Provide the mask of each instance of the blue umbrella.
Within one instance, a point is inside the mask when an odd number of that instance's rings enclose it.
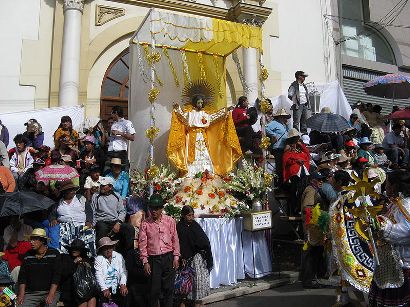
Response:
[[[394,99],[408,99],[410,96],[410,77],[404,75],[396,74],[389,74],[382,76],[378,77],[364,84],[364,91],[369,95],[385,98]]]

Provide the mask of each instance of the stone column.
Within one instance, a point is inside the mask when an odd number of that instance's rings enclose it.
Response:
[[[59,106],[73,106],[78,105],[79,93],[80,48],[81,42],[81,26],[82,14],[84,6],[84,0],[64,0],[64,22],[63,37],[61,61],[59,96]]]
[[[246,95],[251,106],[255,104],[255,101],[258,96],[258,70],[257,63],[258,65],[257,56],[257,50],[254,48],[243,48],[244,77],[245,81],[247,87],[245,95]]]

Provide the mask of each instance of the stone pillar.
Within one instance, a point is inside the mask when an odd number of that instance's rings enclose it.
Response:
[[[243,48],[244,77],[245,81],[247,87],[245,95],[248,99],[250,105],[254,105],[255,101],[258,97],[258,69],[257,50],[254,48]]]
[[[61,61],[59,96],[59,106],[73,106],[78,105],[79,93],[80,56],[81,34],[81,26],[82,14],[84,6],[84,0],[64,0],[64,22],[63,37]]]

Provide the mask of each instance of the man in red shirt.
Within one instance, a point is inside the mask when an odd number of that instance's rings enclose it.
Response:
[[[232,112],[232,116],[236,129],[237,134],[239,138],[240,144],[243,152],[252,151],[253,145],[253,130],[250,124],[250,117],[247,112],[249,105],[247,97],[242,96],[238,99],[238,103]]]
[[[164,201],[159,194],[153,194],[149,201],[149,206],[150,216],[141,224],[139,236],[139,241],[140,257],[144,265],[144,273],[149,276],[150,302],[150,306],[158,306],[158,302],[161,297],[161,306],[169,307],[173,307],[173,295],[175,279],[175,272],[179,265],[180,249],[178,235],[176,229],[176,223],[173,218],[163,214]]]

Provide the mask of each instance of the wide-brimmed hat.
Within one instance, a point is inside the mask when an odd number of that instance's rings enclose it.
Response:
[[[322,155],[320,160],[319,163],[323,163],[334,160],[338,159],[339,156],[332,152],[327,152]]]
[[[162,197],[158,194],[152,194],[148,202],[148,206],[151,208],[163,208],[165,204],[165,202]]]
[[[112,158],[110,162],[111,165],[118,165],[122,166],[123,165],[121,159],[119,158]]]
[[[96,139],[95,137],[91,135],[87,135],[83,140],[83,142],[87,142],[91,143],[95,145],[96,143]]]
[[[48,236],[47,238],[46,230],[42,228],[35,228],[32,232],[28,237],[30,239],[34,237],[38,237],[43,238],[49,240],[51,239]]]
[[[300,137],[301,135],[299,131],[295,128],[291,128],[288,132],[287,136],[287,140],[288,139],[295,137]]]
[[[97,247],[97,251],[99,251],[102,247],[107,246],[113,246],[117,244],[118,242],[118,240],[112,240],[108,237],[102,237],[98,242]]]
[[[41,165],[45,165],[45,161],[39,158],[36,158],[33,162],[33,164]]]
[[[360,140],[360,145],[366,145],[364,144],[370,145],[374,143],[370,141],[368,137],[362,137]]]
[[[311,173],[310,177],[311,179],[322,180],[326,178],[326,176],[321,173],[316,171],[316,172]]]
[[[88,248],[86,246],[84,241],[80,239],[77,238],[72,241],[70,245],[64,247],[66,247],[66,248],[69,252],[75,250],[75,251],[86,252],[88,251]]]
[[[291,115],[287,113],[285,109],[283,108],[279,109],[278,109],[276,113],[271,116],[276,117],[281,117],[281,116],[289,119],[290,117],[291,119]]]
[[[60,192],[73,189],[74,190],[78,190],[79,188],[79,186],[75,185],[71,180],[67,180],[65,181],[61,181],[59,185],[59,190]]]
[[[342,155],[341,154],[338,158],[337,162],[338,164],[341,163],[339,164],[344,163],[349,161],[349,160],[346,156]]]
[[[110,185],[114,185],[115,182],[113,178],[111,177],[105,176],[107,177],[100,177],[99,181],[101,186]]]

